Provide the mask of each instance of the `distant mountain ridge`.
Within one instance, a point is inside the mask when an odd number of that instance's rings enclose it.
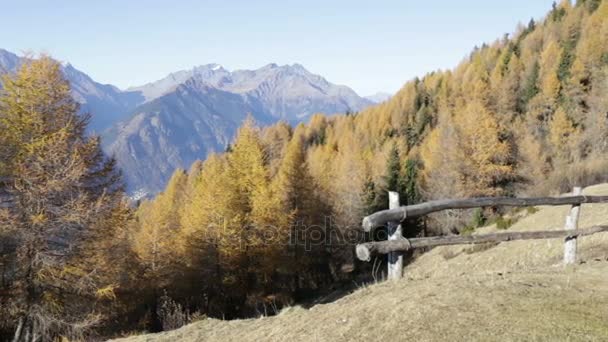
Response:
[[[113,127],[105,136],[107,141],[106,150],[115,156],[125,173],[130,189],[139,193],[154,193],[160,191],[176,168],[188,168],[193,161],[204,158],[211,152],[223,151],[230,142],[243,120],[249,114],[262,126],[282,120],[294,124],[307,120],[310,115],[321,112],[328,114],[360,111],[374,103],[359,96],[351,88],[332,84],[322,77],[311,73],[298,64],[280,66],[273,63],[258,69],[229,71],[218,64],[210,64],[172,73],[160,80],[128,89],[145,97],[145,103],[133,110],[129,119]]]
[[[390,99],[393,95],[389,93],[383,92],[378,92],[372,95],[366,96],[364,98],[374,103],[381,103],[386,101]]]
[[[74,99],[81,104],[81,108],[83,112],[90,112],[93,114],[89,129],[91,131],[99,134],[110,127],[118,121],[126,118],[129,112],[144,101],[143,96],[136,92],[126,91],[122,91],[116,87],[111,85],[107,85],[96,82],[86,74],[78,70],[68,63],[62,63],[62,70],[71,85]],[[17,69],[26,59],[6,50],[0,49],[0,74],[15,72]]]
[[[345,86],[335,85],[318,75],[311,73],[299,64],[285,65],[281,66],[272,63],[255,70],[236,70],[231,72],[218,64],[209,64],[173,73],[162,79],[142,86],[129,88],[130,91],[139,91],[149,102],[172,91],[179,85],[190,79],[195,79],[212,87],[229,92],[259,99],[273,117],[291,122],[299,122],[308,115],[318,112],[323,112],[329,114],[351,111],[358,111],[374,103],[359,96],[351,89]]]
[[[205,159],[209,153],[223,151],[232,139],[243,120],[250,114],[260,125],[267,125],[281,120],[294,124],[305,121],[314,113],[330,114],[361,111],[375,102],[362,97],[348,87],[331,83],[321,76],[311,73],[300,64],[284,65],[270,64],[254,70],[240,70],[230,71],[218,64],[208,64],[172,73],[159,80],[124,90],[111,85],[102,84],[65,62],[61,68],[72,87],[74,99],[81,104],[82,110],[93,114],[90,131],[101,135],[105,151],[116,158],[119,166],[123,171],[130,193],[153,194],[161,190],[176,168],[188,168],[194,160]],[[0,73],[14,72],[25,58],[0,48]]]

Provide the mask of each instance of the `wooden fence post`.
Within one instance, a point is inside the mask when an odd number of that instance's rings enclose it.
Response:
[[[566,238],[564,248],[564,265],[573,264],[576,262],[577,242],[577,237],[572,237],[570,238]],[[578,222],[580,211],[580,204],[576,204],[571,207],[569,214],[566,219],[565,230],[576,230],[578,227]],[[573,196],[578,196],[582,194],[582,187],[573,187]]]
[[[388,280],[397,280],[403,277],[403,252],[392,252],[388,254]],[[389,235],[387,240],[397,240],[403,238],[402,229],[400,222],[389,222],[387,226]],[[388,194],[389,200],[389,209],[395,209],[400,207],[399,193],[390,191]]]

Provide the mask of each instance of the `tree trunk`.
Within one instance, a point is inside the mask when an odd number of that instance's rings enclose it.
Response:
[[[22,330],[24,322],[24,318],[22,317],[21,317],[18,322],[12,342],[18,342],[20,341],[20,337],[22,333]]]

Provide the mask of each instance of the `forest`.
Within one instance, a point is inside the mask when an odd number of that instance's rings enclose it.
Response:
[[[57,63],[47,55],[31,61],[13,75],[4,76],[0,102],[0,334],[0,340],[30,341],[96,339],[137,331],[170,330],[206,316],[226,319],[272,315],[285,306],[308,302],[350,283],[375,277],[373,266],[354,261],[354,243],[386,236],[363,236],[360,226],[364,216],[387,207],[387,190],[400,192],[402,205],[433,199],[490,196],[547,195],[568,191],[574,185],[583,186],[608,180],[608,4],[605,0],[581,0],[556,3],[544,19],[520,25],[513,33],[475,48],[454,70],[436,71],[407,82],[391,100],[360,112],[331,116],[316,113],[308,123],[292,127],[283,122],[264,128],[247,119],[226,151],[194,163],[189,170],[176,170],[165,190],[154,198],[131,204],[126,197],[120,174],[113,160],[102,153],[99,139],[84,133],[90,117],[80,115]],[[456,234],[503,214],[498,209],[479,211],[445,212],[422,221],[406,222],[406,236]]]

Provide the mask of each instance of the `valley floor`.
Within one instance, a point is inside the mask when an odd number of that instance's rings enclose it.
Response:
[[[420,257],[406,268],[404,280],[364,286],[352,294],[332,303],[315,306],[308,310],[298,307],[286,308],[278,316],[255,319],[227,321],[212,319],[199,321],[174,331],[130,337],[122,342],[155,341],[387,341],[398,340],[432,341],[451,340],[476,341],[520,341],[524,340],[559,341],[608,341],[608,232],[579,239],[579,265],[565,268],[561,263],[564,243],[560,240],[519,241],[485,246],[457,246],[436,248]],[[568,207],[548,207],[522,218],[508,230],[514,231],[562,229]],[[581,228],[608,223],[608,204],[583,205],[579,224]],[[608,194],[608,185],[600,185],[586,189],[585,194]],[[494,231],[495,227],[479,229],[484,232]]]

